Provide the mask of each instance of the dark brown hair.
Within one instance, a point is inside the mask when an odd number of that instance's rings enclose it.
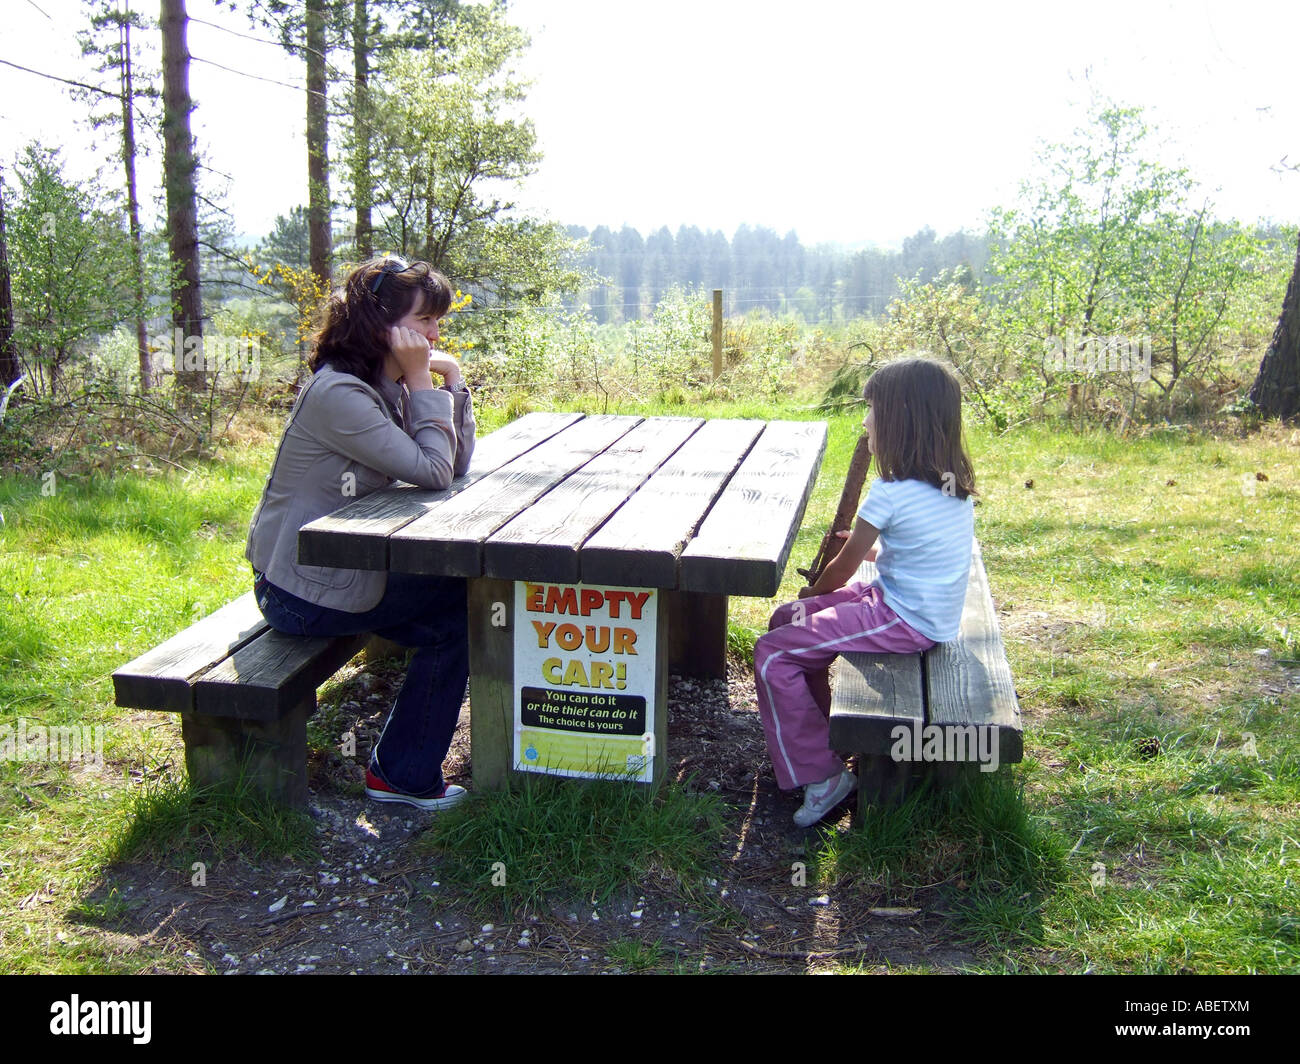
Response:
[[[916,357],[892,361],[873,373],[865,385],[864,398],[874,409],[872,448],[880,477],[887,481],[919,479],[961,499],[976,494],[974,472],[962,439],[960,382],[950,368],[934,359]]]
[[[315,348],[309,364],[314,374],[328,364],[338,371],[350,373],[373,385],[377,383],[390,348],[388,330],[411,310],[442,317],[451,305],[453,294],[449,280],[426,262],[419,261],[409,264],[395,257],[371,259],[353,270],[341,288],[333,292],[320,311],[320,324],[314,340]]]

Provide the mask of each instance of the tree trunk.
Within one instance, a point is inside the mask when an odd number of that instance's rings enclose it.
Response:
[[[434,224],[435,198],[434,189],[435,161],[431,152],[429,160],[429,169],[427,174],[424,201],[425,215],[425,238],[423,254],[423,259],[436,267],[433,250],[434,244]]]
[[[1265,415],[1288,419],[1300,413],[1300,242],[1298,242],[1296,263],[1285,294],[1282,310],[1270,344],[1262,360],[1258,374],[1249,394],[1250,399]]]
[[[330,285],[331,227],[328,170],[328,141],[325,48],[325,0],[306,0],[306,47],[307,117],[309,248],[310,269],[321,286],[327,289]]]
[[[371,162],[371,135],[368,87],[368,23],[367,0],[354,0],[353,27],[354,73],[354,105],[353,122],[354,132],[353,183],[356,215],[355,226],[356,253],[358,260],[364,261],[373,257]]]
[[[134,295],[137,306],[135,321],[138,356],[140,387],[142,393],[149,392],[152,381],[152,363],[144,316],[145,294],[144,261],[136,182],[134,114],[134,99],[130,41],[129,9],[127,16],[120,24],[123,122],[123,156],[127,186],[129,227],[134,258]]]
[[[164,175],[167,203],[169,252],[172,274],[172,312],[175,366],[179,393],[184,403],[197,399],[207,387],[202,345],[202,308],[198,256],[196,181],[197,160],[194,153],[190,117],[193,108],[188,85],[187,17],[184,0],[162,0],[164,131]]]
[[[13,314],[10,276],[5,229],[3,165],[0,162],[0,392],[20,376],[21,372],[13,342]]]

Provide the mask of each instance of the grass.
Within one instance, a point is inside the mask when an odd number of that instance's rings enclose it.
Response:
[[[583,906],[600,905],[616,894],[647,884],[679,894],[685,904],[705,904],[708,895],[698,888],[714,864],[712,857],[723,834],[723,805],[714,795],[693,793],[673,783],[655,793],[615,781],[573,781],[541,776],[522,780],[503,792],[476,795],[438,818],[416,846],[442,858],[443,879],[460,885],[475,906],[507,916],[544,910],[548,904],[574,898]]]
[[[606,951],[610,961],[617,965],[625,971],[633,973],[642,973],[672,971],[674,966],[668,962],[660,940],[650,943],[642,942],[632,939],[622,939],[609,944]]]
[[[125,820],[109,847],[108,860],[147,859],[189,869],[196,860],[206,863],[241,855],[255,859],[265,856],[305,859],[315,855],[314,828],[308,814],[286,808],[256,794],[248,780],[240,779],[228,787],[195,788],[179,778],[167,778],[134,789],[129,795]]]
[[[1072,969],[1129,972],[1300,971],[1300,951],[1287,914],[1295,888],[1296,814],[1300,788],[1300,742],[1292,726],[1300,694],[1270,662],[1294,657],[1300,611],[1300,559],[1286,547],[1297,507],[1293,443],[1277,429],[1249,440],[1225,440],[1172,431],[1129,442],[1094,434],[1054,437],[1040,429],[996,442],[997,466],[988,463],[980,529],[994,592],[1012,622],[1007,648],[1023,707],[1029,712],[1025,797],[1069,844],[1066,881],[1045,900],[1039,944]]]
[[[1066,876],[1063,839],[1026,807],[1022,787],[1012,773],[984,774],[976,772],[946,787],[921,789],[894,808],[875,809],[856,831],[844,834],[823,830],[813,854],[816,880],[820,887],[851,886],[858,892],[872,892],[882,905],[924,904],[948,913],[956,922],[958,943],[1003,948],[1026,937],[1041,936],[1041,910],[1047,898]]]
[[[1169,429],[1135,439],[1025,425],[999,436],[972,425],[969,435],[980,487],[977,526],[1025,719],[1026,761],[956,792],[933,793],[875,817],[854,834],[823,833],[814,865],[826,888],[871,890],[886,904],[911,900],[945,919],[952,937],[977,949],[987,971],[1300,972],[1300,926],[1295,917],[1300,777],[1299,689],[1277,663],[1300,659],[1300,559],[1293,546],[1300,491],[1292,435],[1272,425],[1245,439]],[[49,496],[40,477],[0,477],[0,723],[105,725],[104,767],[0,759],[0,966],[9,971],[98,972],[187,969],[188,962],[147,941],[128,949],[93,926],[126,911],[112,884],[114,860],[164,859],[184,871],[203,855],[310,852],[310,830],[185,788],[176,719],[114,708],[111,671],[247,588],[243,538],[276,442],[273,434],[232,445],[220,461],[155,476],[127,471],[112,479],[56,480]],[[704,907],[710,919],[730,918],[697,884],[719,872],[717,832],[724,809],[688,788],[667,788],[654,800],[620,787],[571,787],[541,779],[506,795],[478,796],[429,832],[443,878],[461,884],[480,905],[520,909],[614,897],[650,882]],[[792,598],[837,501],[859,419],[853,413],[832,417],[827,456],[777,600],[731,599],[730,647],[744,655],[776,602]],[[805,418],[821,416],[796,406],[666,404],[635,412]],[[665,970],[682,964],[656,943],[631,939],[614,949],[627,970]],[[479,412],[483,433],[507,419],[504,409]],[[506,884],[491,884],[491,863],[505,863]]]

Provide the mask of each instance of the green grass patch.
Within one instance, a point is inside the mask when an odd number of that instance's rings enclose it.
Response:
[[[141,786],[130,793],[127,818],[109,849],[109,860],[147,859],[172,862],[187,867],[194,860],[223,860],[239,855],[255,860],[264,857],[288,857],[303,860],[316,855],[315,828],[309,816],[259,796],[249,779],[241,778],[228,786],[196,788],[184,781],[172,779]]]
[[[622,939],[611,943],[606,948],[606,954],[609,960],[628,972],[637,973],[671,970],[672,965],[667,963],[663,949],[659,942],[647,943],[631,939]]]
[[[730,657],[752,663],[755,643],[761,634],[758,630],[735,623],[729,623],[727,629],[727,652]]]
[[[449,812],[440,814],[418,846],[441,857],[440,876],[465,888],[473,905],[507,915],[544,909],[548,899],[580,899],[579,904],[600,904],[614,894],[645,885],[672,892],[688,903],[700,903],[707,898],[700,885],[709,874],[716,875],[716,854],[723,835],[723,805],[716,796],[694,793],[675,783],[662,787],[655,793],[617,781],[581,781],[539,777],[513,781],[508,791],[475,794]]]
[[[1065,844],[1060,835],[1027,808],[1022,783],[1007,769],[995,774],[970,773],[947,785],[920,787],[894,807],[875,807],[852,831],[842,834],[823,829],[813,853],[813,875],[821,887],[848,886],[874,892],[886,906],[924,903],[953,917],[957,942],[1003,950],[1042,938],[1041,911],[1049,895],[1065,877]]]

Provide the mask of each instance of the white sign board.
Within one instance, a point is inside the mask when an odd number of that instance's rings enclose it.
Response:
[[[516,770],[586,778],[616,778],[648,783],[653,777],[655,701],[656,642],[659,595],[656,589],[554,584],[519,581],[515,583],[513,763]]]

